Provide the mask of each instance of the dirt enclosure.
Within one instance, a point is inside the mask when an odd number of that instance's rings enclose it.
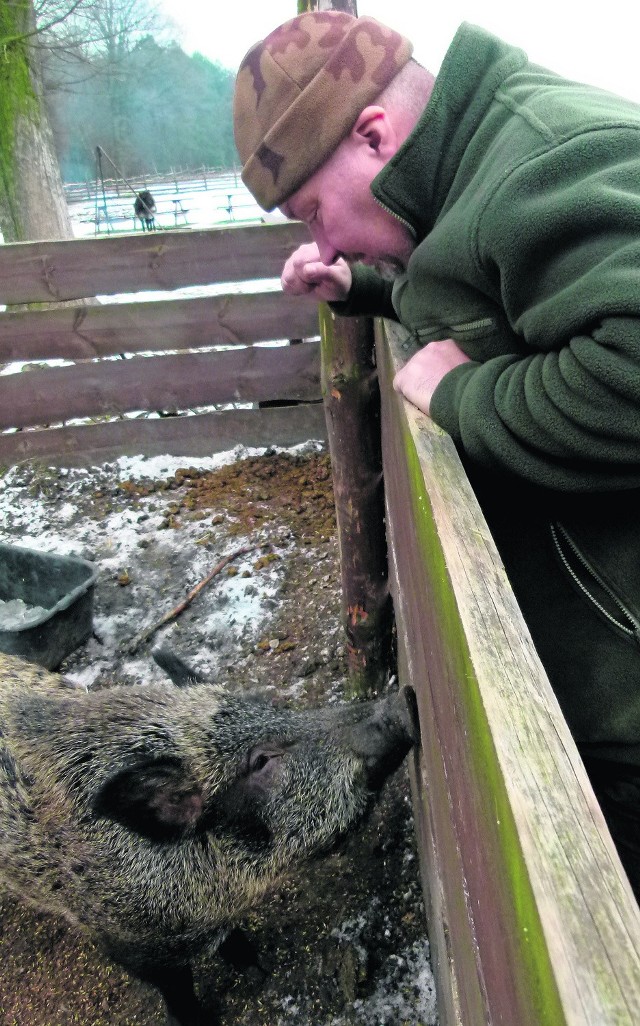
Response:
[[[318,444],[291,451],[236,452],[208,460],[126,459],[86,471],[16,467],[0,478],[0,540],[57,552],[73,552],[94,560],[98,571],[94,614],[95,636],[70,656],[61,669],[80,683],[93,688],[163,677],[149,656],[151,647],[163,640],[196,668],[232,689],[260,687],[278,701],[297,706],[344,701],[345,655],[340,616],[339,573],[329,458]],[[197,968],[198,987],[219,995],[223,1026],[432,1026],[436,1019],[406,770],[402,768],[390,782],[365,829],[328,858],[303,867],[243,923],[256,946],[265,976],[232,970],[215,958]],[[32,910],[0,890],[0,1026],[150,1026],[162,1023],[161,1003],[152,991],[133,981],[63,923]],[[230,559],[179,616],[139,644],[138,634],[175,607],[221,560]]]

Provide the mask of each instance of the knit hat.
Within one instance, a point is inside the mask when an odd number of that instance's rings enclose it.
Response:
[[[234,102],[234,128],[236,144],[243,166],[242,179],[263,209],[270,211],[291,195],[323,164],[352,129],[360,112],[380,94],[412,56],[412,44],[398,33],[369,17],[356,18],[338,11],[315,11],[303,14],[283,24],[249,50],[240,66],[236,80]]]

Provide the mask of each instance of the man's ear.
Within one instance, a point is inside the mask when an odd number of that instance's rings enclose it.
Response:
[[[174,840],[196,830],[203,811],[203,799],[201,789],[183,764],[178,759],[148,759],[118,772],[102,787],[94,803],[95,813],[120,823],[128,829],[154,840]]]
[[[364,143],[387,161],[395,153],[397,146],[396,133],[387,109],[377,105],[370,105],[363,109],[352,128],[351,135],[353,142]]]

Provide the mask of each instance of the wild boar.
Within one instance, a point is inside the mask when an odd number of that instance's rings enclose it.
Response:
[[[136,194],[136,198],[134,202],[134,211],[135,215],[140,221],[143,231],[155,231],[155,218],[156,206],[154,198],[149,190],[143,190]]]
[[[195,956],[218,948],[242,915],[302,860],[325,850],[360,822],[386,777],[397,768],[416,738],[406,692],[372,702],[303,712],[274,706],[258,697],[229,693],[214,684],[196,682],[196,675],[178,659],[166,654],[157,657],[176,683],[122,686],[87,692],[71,688],[63,677],[11,656],[0,654],[0,876],[13,891],[42,908],[62,915],[89,934],[113,958],[141,978],[156,984],[166,1000],[168,1023],[191,1026],[213,1021],[195,995],[190,963]]]

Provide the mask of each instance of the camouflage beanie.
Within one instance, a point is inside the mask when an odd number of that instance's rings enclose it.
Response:
[[[369,17],[358,18],[336,11],[304,13],[282,25],[249,50],[237,73],[234,101],[234,127],[236,144],[243,166],[242,178],[262,208],[268,211],[279,205],[292,194],[323,164],[352,129],[361,111],[378,96],[410,59],[413,45],[398,33]]]

